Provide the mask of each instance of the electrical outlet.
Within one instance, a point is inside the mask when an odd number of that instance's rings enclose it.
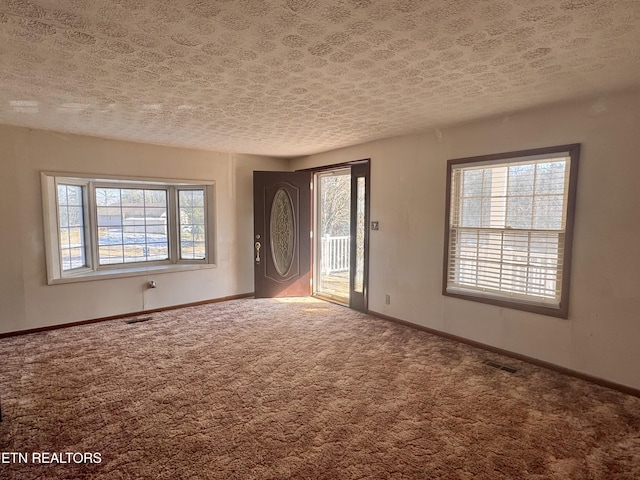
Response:
[[[385,295],[385,303],[386,305],[390,305],[390,295],[386,294],[388,295]]]

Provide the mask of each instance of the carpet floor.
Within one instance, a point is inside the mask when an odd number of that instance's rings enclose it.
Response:
[[[135,323],[118,320],[2,339],[0,343],[0,395],[4,419],[0,425],[0,479],[96,479],[541,479],[640,480],[640,399],[519,361],[493,354],[315,299],[264,300],[246,299],[153,314],[150,321]],[[486,360],[515,368],[513,373],[486,365]]]

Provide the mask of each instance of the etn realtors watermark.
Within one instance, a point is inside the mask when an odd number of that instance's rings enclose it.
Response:
[[[0,464],[100,464],[102,461],[102,456],[100,452],[46,452],[0,452]]]

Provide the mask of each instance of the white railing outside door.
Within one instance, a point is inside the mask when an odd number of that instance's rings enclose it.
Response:
[[[321,238],[321,274],[330,274],[336,272],[340,272],[349,271],[350,257],[350,236],[325,236]]]

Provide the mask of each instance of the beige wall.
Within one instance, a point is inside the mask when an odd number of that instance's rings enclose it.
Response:
[[[372,231],[370,238],[370,310],[549,362],[597,377],[640,389],[640,253],[638,249],[640,234],[640,92],[630,92],[559,106],[555,106],[420,134],[384,140],[295,160],[294,168],[305,168],[371,157],[371,219],[380,221],[380,231]],[[569,320],[533,314],[442,296],[441,287],[444,228],[446,159],[564,144],[582,143],[578,189]],[[384,294],[391,295],[391,305],[384,305]]]
[[[279,159],[165,147],[4,126],[0,126],[0,203],[2,210],[2,227],[0,231],[0,256],[2,263],[0,278],[0,333],[17,331],[138,311],[144,307],[150,309],[211,299],[253,291],[252,244],[253,231],[252,170],[286,169],[287,161]],[[214,180],[216,185],[217,268],[48,286],[46,278],[40,171],[142,176],[175,179]],[[144,288],[149,279],[157,280],[157,288],[151,291]]]

